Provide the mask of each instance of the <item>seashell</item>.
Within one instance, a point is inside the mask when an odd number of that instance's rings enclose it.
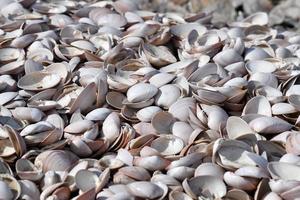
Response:
[[[274,134],[283,132],[291,129],[292,127],[292,125],[285,121],[279,118],[273,117],[260,117],[253,120],[249,123],[249,126],[255,131],[259,133],[270,134]]]
[[[96,23],[103,26],[107,25],[111,26],[115,28],[120,28],[126,25],[127,23],[127,21],[125,17],[121,15],[112,13],[106,14],[106,15],[102,13],[102,15],[98,18],[97,19]]]
[[[261,96],[257,96],[248,101],[243,110],[243,115],[250,114],[259,114],[267,116],[272,116],[272,112],[270,103],[269,102],[266,98],[267,97]]]
[[[175,122],[172,127],[171,131],[174,136],[181,138],[184,142],[186,144],[188,144],[189,139],[193,131],[193,129],[188,123],[179,121],[177,122]]]
[[[233,49],[227,49],[223,51],[222,51],[219,53],[213,58],[214,62],[222,66],[225,66],[242,61],[243,59],[238,52],[237,52]]]
[[[41,47],[37,47],[39,48],[34,48],[34,49],[28,52],[27,57],[27,58],[32,60],[36,62],[47,62],[45,63],[52,61],[54,57],[52,52],[49,49]],[[28,48],[32,48],[32,47],[34,43],[32,43],[32,45]]]
[[[278,81],[274,74],[258,72],[253,74],[252,74],[250,78],[249,79],[251,82],[258,83],[258,85],[265,86],[269,86],[275,88],[278,86]]]
[[[284,103],[277,103],[272,106],[272,114],[274,115],[278,115],[289,114],[297,112],[297,111],[294,106],[290,105],[292,104]]]
[[[113,142],[119,135],[120,133],[120,119],[117,113],[113,112],[106,117],[106,118],[103,123],[102,130],[102,131],[104,135],[109,141],[109,142]]]
[[[164,66],[168,64],[175,63],[177,60],[170,51],[166,47],[162,46],[157,46],[159,47],[150,44],[146,44],[146,43],[142,45],[143,50],[146,56],[150,63],[158,67],[160,67]]]
[[[276,66],[272,63],[267,61],[261,60],[250,60],[252,61],[248,61],[245,65],[245,67],[250,74],[253,74],[258,72],[265,73],[272,73],[276,70]]]
[[[171,33],[176,36],[180,38],[186,38],[189,33],[193,30],[196,30],[198,34],[199,35],[203,35],[207,30],[204,26],[197,23],[187,23],[185,24],[178,24],[174,26],[171,27]]]
[[[162,134],[166,134],[170,133],[172,124],[176,121],[174,120],[173,116],[169,112],[159,111],[161,112],[157,112],[152,118],[152,119],[151,123],[153,127],[157,132]]]
[[[60,81],[60,76],[56,74],[47,73],[43,72],[33,72],[33,73],[23,76],[18,82],[18,87],[19,87],[26,90],[38,91],[48,89],[53,87],[57,85]]]
[[[229,199],[236,200],[238,199],[243,200],[250,200],[251,198],[245,191],[237,189],[233,189],[229,191],[228,191],[225,197],[225,199]]]
[[[11,46],[17,48],[22,49],[28,46],[33,42],[34,42],[37,36],[33,34],[26,34],[28,35],[24,35],[20,37],[16,38],[11,42]]]
[[[151,142],[151,147],[156,150],[162,155],[173,155],[177,154],[182,150],[184,146],[184,141],[179,138],[175,136],[169,135],[165,135],[156,139]]]
[[[150,84],[144,83],[139,83],[135,85],[128,89],[127,93],[127,97],[128,101],[134,103],[143,101],[151,99],[157,92],[158,90],[156,87]]]
[[[169,165],[170,162],[167,160],[159,156],[150,156],[146,157],[135,157],[133,161],[133,164],[136,166],[142,167],[148,170],[152,171],[165,169],[165,167]]]
[[[32,182],[28,180],[21,180],[19,181],[18,181],[20,185],[22,193],[21,191],[20,199],[21,198],[26,199],[39,200],[40,193],[36,185]]]
[[[173,177],[177,179],[178,180],[183,181],[184,179],[193,177],[195,170],[194,168],[183,166],[178,166],[180,167],[175,167],[171,169],[169,169],[167,173],[168,175]]]
[[[85,111],[90,108],[95,101],[96,99],[96,84],[94,83],[90,83],[84,88],[73,103],[70,108],[70,113],[72,113],[79,109],[84,112]]]
[[[256,165],[255,161],[250,158],[254,155],[252,154],[251,153],[251,149],[249,145],[241,141],[235,140],[223,140],[219,139],[214,145],[213,152],[213,162],[219,164],[223,167],[230,169],[236,169],[246,165],[252,166],[256,166]]]
[[[176,86],[172,84],[162,85],[158,90],[158,92],[155,97],[155,103],[156,105],[164,108],[168,108],[174,103],[178,100],[181,94],[180,89]]]
[[[135,181],[137,182],[129,183],[127,186],[132,194],[137,197],[150,199],[154,199],[162,196],[163,194],[163,189],[161,188],[157,185],[153,183],[144,181]]]
[[[123,173],[123,174],[132,178],[138,181],[145,181],[150,180],[151,177],[148,171],[141,167],[133,166],[129,166],[131,167],[126,167],[120,168],[118,172]]]
[[[292,180],[290,181],[296,180],[294,181],[299,181],[299,177],[297,175],[297,170],[299,170],[300,169],[299,166],[298,166],[294,164],[279,162],[270,162],[268,165],[268,170],[271,175],[272,178],[276,179],[280,179],[289,181]],[[294,173],[289,173],[292,172]]]
[[[65,171],[69,169],[77,162],[79,158],[76,155],[69,151],[57,150],[48,150],[39,154],[36,158],[34,163],[38,168],[43,170],[43,172],[46,172],[51,170],[56,171]]]
[[[231,139],[235,139],[243,136],[248,134],[252,134],[253,132],[249,125],[242,119],[238,117],[232,116],[228,118],[226,126],[226,130],[229,138]]]
[[[175,77],[173,74],[165,73],[159,73],[154,75],[149,79],[149,83],[157,87],[158,88],[159,88],[167,84],[172,81]]]
[[[280,196],[273,192],[271,192],[267,194],[264,198],[264,200],[274,199],[275,200],[281,200],[282,198]]]
[[[21,193],[21,187],[17,180],[12,176],[8,174],[1,174],[1,196],[2,198],[13,199],[18,199]]]
[[[208,197],[221,198],[226,195],[226,187],[222,179],[212,176],[199,176],[192,178],[189,180],[185,179],[183,183],[183,187],[186,193],[190,195],[191,197],[196,198],[197,196]]]
[[[194,177],[201,176],[215,176],[219,178],[223,179],[224,171],[221,167],[213,163],[204,163],[200,165],[196,168],[194,175]]]
[[[40,111],[40,110],[36,108],[18,107],[14,109],[13,112],[12,111],[14,117],[21,120],[27,120],[31,122],[37,122],[41,120],[44,115],[44,113]]]
[[[150,122],[155,114],[161,111],[161,108],[156,106],[150,106],[145,108],[144,108],[140,110],[136,113],[137,118],[142,122]]]
[[[35,167],[33,163],[32,164],[29,160],[23,159],[18,159],[16,163],[16,169],[18,176],[22,179],[30,180],[33,181],[37,181],[41,179],[43,175],[43,173]]]
[[[246,49],[244,60],[261,60],[272,57],[267,53],[267,52],[260,48],[251,48],[247,50]]]
[[[20,49],[14,48],[1,48],[0,51],[0,62],[5,63],[6,63],[17,60],[22,60],[23,57],[24,59],[24,51]]]
[[[174,178],[168,175],[162,174],[156,174],[152,176],[151,181],[152,182],[157,182],[155,183],[161,182],[170,187],[173,186],[179,186],[180,184],[181,183]]]
[[[85,118],[88,120],[95,121],[104,121],[108,115],[112,112],[110,109],[106,108],[97,108],[99,109],[95,109],[88,113]]]
[[[242,167],[238,169],[234,172],[235,174],[243,177],[248,177],[261,179],[262,178],[268,178],[269,176],[264,170],[258,167],[248,166],[244,166],[246,167]]]
[[[194,111],[196,107],[195,103],[195,99],[188,97],[184,98],[181,98],[179,99],[169,107],[169,114],[170,112],[173,116],[175,118],[181,121],[187,121],[189,114],[188,112],[189,110]]]
[[[65,127],[64,131],[70,133],[72,133],[76,134],[84,132],[89,129],[93,127],[92,126],[95,124],[91,121],[87,120],[79,120],[81,121],[77,121],[72,123],[66,127]]]
[[[185,200],[192,200],[192,198],[185,193],[178,191],[171,191],[169,194],[169,199],[172,200],[180,200],[178,199]]]
[[[256,185],[258,184],[258,180],[249,178],[245,178],[238,175],[234,173],[228,171],[224,173],[224,180],[226,183],[228,185],[235,188],[243,190],[250,191],[256,189]]]

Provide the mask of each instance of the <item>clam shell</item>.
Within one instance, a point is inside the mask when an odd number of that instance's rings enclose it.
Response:
[[[136,182],[130,183],[127,185],[130,190],[130,191],[134,196],[142,198],[153,199],[160,197],[163,195],[163,189],[162,189],[154,183],[142,181],[138,181]]]
[[[106,117],[106,118],[103,123],[102,130],[103,133],[106,138],[111,142],[112,142],[119,136],[120,132],[120,119],[117,113],[113,112]]]
[[[213,59],[215,62],[216,63],[222,66],[225,66],[242,61],[243,59],[238,52],[233,49],[229,49],[222,51],[216,55]]]
[[[155,114],[161,111],[161,108],[156,106],[150,106],[145,108],[144,108],[140,110],[136,113],[137,118],[142,122],[150,122]]]
[[[145,83],[139,83],[129,88],[127,92],[127,97],[128,101],[134,103],[143,101],[151,99],[157,92],[159,90],[153,85]]]
[[[298,175],[299,166],[298,166],[294,164],[279,162],[271,162],[268,164],[268,168],[270,175],[271,173],[272,178],[276,179],[289,180],[294,181],[292,180],[299,181],[300,177]]]
[[[33,72],[33,73],[23,76],[18,82],[18,87],[27,90],[38,91],[47,89],[51,88],[55,86],[59,83],[61,79],[59,75],[50,73],[42,72]]]
[[[226,195],[226,187],[224,182],[220,179],[216,177],[212,176],[199,176],[192,178],[189,180],[186,179],[183,183],[184,190],[195,199],[197,196],[201,196],[205,198],[213,196],[213,197],[217,198],[221,198]]]
[[[156,105],[167,109],[168,108],[179,99],[179,98],[181,94],[180,90],[176,85],[170,84],[166,84],[168,85],[161,86],[158,90],[158,92],[155,97],[155,103]]]
[[[157,150],[161,155],[173,155],[177,154],[182,150],[184,146],[184,142],[180,138],[170,135],[165,135],[156,139],[151,142],[151,146],[152,148]]]
[[[259,118],[252,120],[249,124],[250,127],[255,131],[259,133],[270,134],[274,134],[283,132],[291,129],[292,127],[292,125],[285,121],[279,118],[273,117],[259,117]]]

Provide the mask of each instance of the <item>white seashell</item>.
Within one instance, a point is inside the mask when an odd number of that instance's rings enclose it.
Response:
[[[159,90],[153,85],[145,83],[139,83],[129,88],[127,92],[127,97],[128,101],[134,103],[143,101],[151,99],[157,92]]]

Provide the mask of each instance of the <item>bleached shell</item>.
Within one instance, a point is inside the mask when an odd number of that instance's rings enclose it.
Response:
[[[46,121],[41,121],[34,124],[31,124],[25,127],[20,133],[21,136],[25,136],[30,134],[34,134],[39,132],[48,131],[54,129],[54,126],[50,123]]]
[[[180,90],[176,85],[170,84],[166,84],[168,85],[163,85],[163,86],[159,88],[157,95],[155,97],[155,104],[159,106],[164,108],[168,108],[174,103],[175,103],[180,96],[181,94]]]
[[[36,91],[43,90],[54,87],[55,86],[59,83],[61,79],[59,75],[53,73],[39,72],[33,72],[29,74],[22,77],[18,82],[18,87],[23,88],[21,89]]]
[[[245,66],[245,67],[248,71],[251,74],[259,72],[266,73],[271,73],[275,71],[276,70],[276,66],[272,63],[267,61],[261,60],[252,60],[248,62],[247,62]]]
[[[263,178],[269,178],[269,174],[267,173],[262,169],[258,167],[250,166],[246,166],[242,167],[238,169],[234,172],[235,174],[243,177],[247,177],[258,178],[258,179]]]
[[[235,116],[232,116],[228,118],[226,126],[226,130],[229,138],[231,139],[235,139],[241,137],[241,136],[253,133],[253,131],[250,127],[245,121],[240,118]]]
[[[263,86],[269,86],[275,88],[278,86],[278,81],[275,75],[271,73],[255,72],[257,73],[254,73],[250,76],[249,81],[253,81],[254,83],[258,83]]]
[[[81,121],[77,121],[70,124],[66,127],[65,128],[64,130],[65,132],[77,134],[82,133],[87,130],[91,128],[95,124],[92,121],[88,120],[79,120]]]
[[[195,198],[198,196],[208,197],[213,196],[216,198],[221,198],[226,195],[226,187],[224,182],[220,178],[213,176],[198,176],[188,180],[186,180],[182,183],[188,185],[188,187],[183,186],[186,192],[189,193],[187,190],[190,190],[190,193],[192,193],[192,197]]]
[[[0,51],[0,61],[3,62],[10,62],[18,59],[21,60],[22,60],[22,56],[24,56],[24,51],[20,49],[14,48],[1,48]]]
[[[103,133],[106,138],[111,142],[112,142],[119,136],[120,132],[120,119],[117,113],[115,112],[111,112],[106,118],[103,123],[102,130]]]
[[[173,155],[177,154],[183,149],[184,145],[184,144],[183,140],[177,137],[170,135],[161,135],[160,137],[156,139],[151,142],[151,147],[155,149],[160,153],[163,155]]]
[[[193,177],[195,170],[194,168],[190,167],[182,166],[178,166],[180,167],[175,167],[168,170],[167,173],[168,175],[173,177],[177,179],[178,180],[183,181],[184,179]]]
[[[145,83],[139,83],[129,88],[127,92],[127,97],[128,101],[134,103],[143,101],[151,99],[157,92],[159,90],[153,85]]]
[[[175,77],[173,74],[165,73],[159,73],[154,75],[149,79],[149,83],[157,87],[158,88],[172,81]]]
[[[188,123],[180,121],[174,123],[171,129],[172,134],[177,137],[181,138],[185,143],[186,144],[188,144],[189,139],[193,131],[193,129]]]
[[[270,162],[268,165],[268,169],[273,179],[280,179],[290,181],[299,181],[300,179],[299,173],[300,167],[297,165],[288,163],[278,162]]]
[[[118,172],[122,173],[130,177],[136,179],[134,180],[142,181],[146,181],[150,179],[151,177],[148,171],[145,169],[141,167],[133,166],[130,166],[126,167],[120,168]]]
[[[259,114],[267,116],[272,116],[272,112],[270,103],[269,102],[266,98],[267,97],[262,96],[258,96],[249,100],[245,106],[243,110],[243,115],[250,114]]]
[[[192,200],[192,198],[185,193],[178,191],[171,191],[169,194],[169,199],[172,200]]]
[[[223,179],[224,171],[221,167],[216,164],[212,163],[204,163],[200,165],[196,168],[194,175],[195,177],[200,176],[208,175],[213,176],[219,177],[219,178]]]
[[[244,59],[239,55],[241,54],[237,53],[234,49],[226,49],[228,50],[224,50],[217,54],[213,59],[215,62],[216,63],[222,66],[225,66],[242,61]]]
[[[184,98],[181,98],[179,99],[175,102],[169,107],[169,112],[176,118],[181,121],[186,121],[188,118],[189,113],[188,115],[189,110],[195,110],[196,106],[195,103],[195,99],[188,97]]]
[[[95,109],[88,113],[85,118],[88,120],[97,121],[104,121],[107,116],[112,112],[110,109],[106,108],[98,108],[96,109]]]
[[[296,108],[292,105],[287,103],[277,103],[273,105],[272,106],[272,114],[275,115],[279,115],[288,114],[295,113],[297,112]]]
[[[229,186],[243,190],[250,191],[256,189],[256,185],[258,184],[258,180],[256,179],[250,178],[246,178],[239,176],[232,172],[227,171],[227,172],[224,173],[224,180]]]
[[[285,121],[279,118],[273,117],[259,117],[259,118],[252,120],[249,124],[250,127],[255,131],[259,133],[268,134],[274,134],[283,132],[291,129],[292,127],[292,125]]]
[[[161,112],[157,112],[152,118],[152,119],[151,123],[153,127],[157,132],[162,134],[166,134],[170,133],[172,124],[173,124],[175,120],[174,119],[172,115],[168,112],[160,111]]]
[[[149,156],[147,157],[135,157],[133,163],[135,166],[139,166],[151,171],[160,170],[165,169],[170,163],[171,162],[159,156]]]
[[[36,108],[20,107],[18,107],[14,109],[12,113],[13,113],[14,117],[21,120],[27,120],[33,122],[37,122],[41,120],[44,115],[45,114],[38,109]]]
[[[162,196],[163,195],[163,191],[160,187],[153,183],[149,182],[142,181],[138,181],[136,182],[130,183],[127,185],[133,195],[134,195],[141,198],[154,199]]]
[[[155,114],[161,111],[161,108],[157,106],[150,106],[145,108],[144,108],[140,110],[136,113],[137,118],[142,122],[150,122]]]

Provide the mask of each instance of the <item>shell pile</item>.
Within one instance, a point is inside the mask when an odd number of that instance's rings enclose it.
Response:
[[[139,9],[138,5],[129,0],[87,2],[54,0],[50,1],[20,0],[1,0],[0,39],[0,199],[45,200],[115,200],[154,199],[189,200],[193,199],[212,200],[278,200],[282,199],[291,200],[299,198],[300,188],[300,33],[278,30],[268,25],[268,15],[263,12],[255,13],[242,20],[229,23],[220,29],[211,20],[211,14],[203,13],[194,14],[156,13]]]

